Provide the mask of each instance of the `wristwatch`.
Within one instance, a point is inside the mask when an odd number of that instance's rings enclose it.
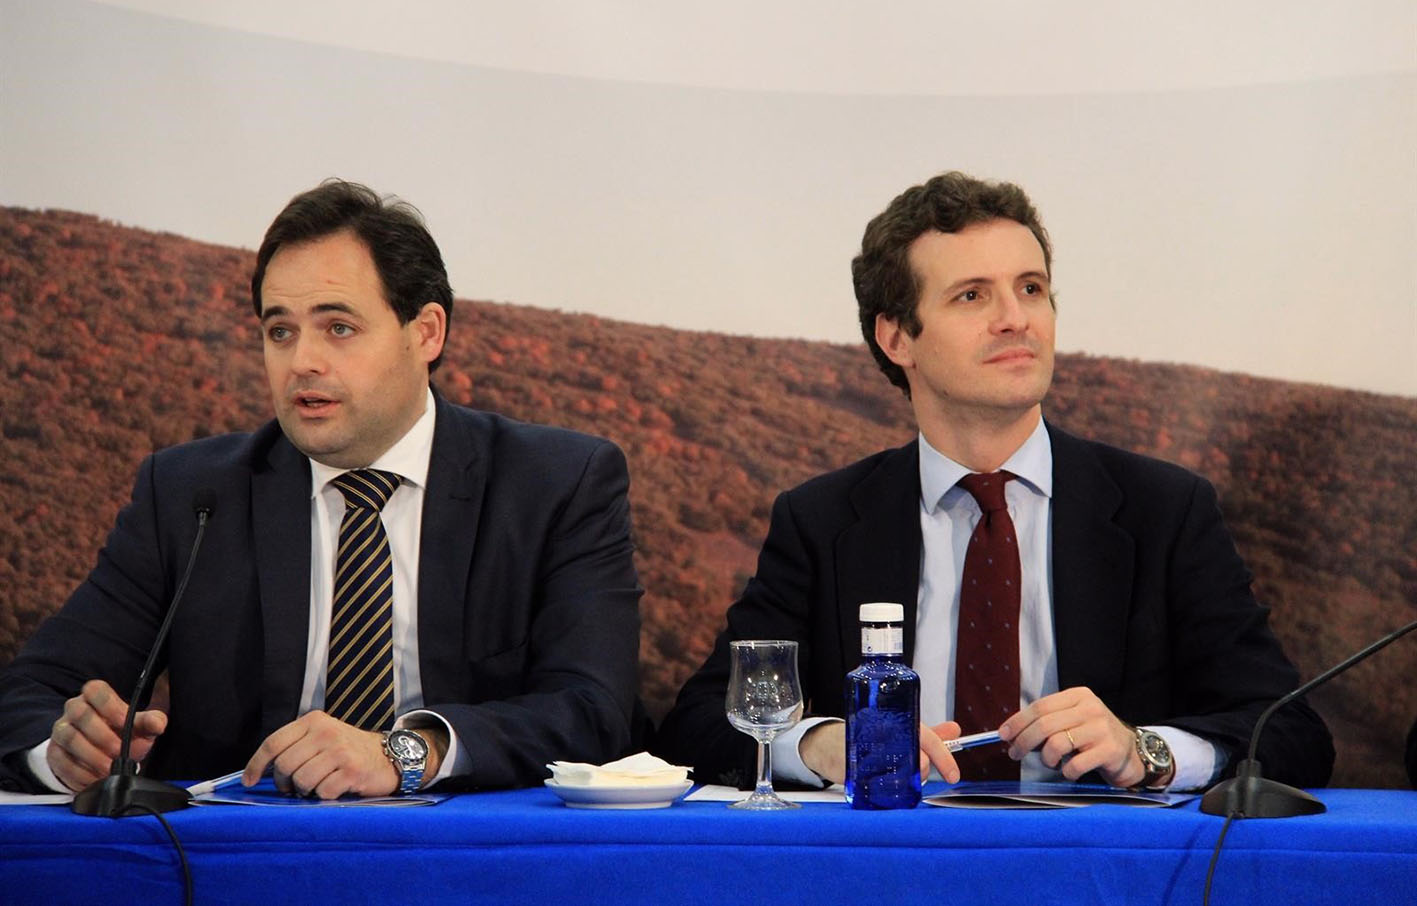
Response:
[[[1173,770],[1173,760],[1171,751],[1165,740],[1155,732],[1144,728],[1134,728],[1136,750],[1146,772],[1140,782],[1133,786],[1132,790],[1142,790],[1160,787],[1160,781]]]
[[[399,795],[406,795],[417,791],[421,785],[429,751],[427,743],[421,735],[405,728],[384,732],[383,743],[384,754],[389,758],[400,777],[398,791]]]

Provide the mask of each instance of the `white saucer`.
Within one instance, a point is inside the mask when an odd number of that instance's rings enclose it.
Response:
[[[687,780],[669,785],[612,787],[600,786],[571,786],[557,783],[554,779],[547,779],[543,783],[569,806],[576,808],[625,809],[647,809],[667,807],[690,790],[693,784]]]

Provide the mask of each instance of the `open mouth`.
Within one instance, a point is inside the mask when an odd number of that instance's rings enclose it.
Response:
[[[324,410],[336,405],[337,401],[329,397],[316,393],[301,392],[294,396],[294,403],[297,409],[312,413]]]

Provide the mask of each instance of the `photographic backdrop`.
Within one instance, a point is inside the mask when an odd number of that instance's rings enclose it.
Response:
[[[1199,4],[1163,11],[1101,1],[1079,11],[1036,0],[1000,4],[799,2],[714,4],[412,2],[395,13],[375,3],[0,2],[0,422],[1,662],[85,573],[146,452],[210,432],[249,429],[269,417],[247,287],[252,247],[288,197],[336,174],[403,197],[421,208],[446,257],[459,303],[440,389],[460,402],[609,435],[630,454],[644,614],[644,694],[657,714],[704,652],[755,557],[773,495],[796,482],[912,436],[907,406],[874,369],[858,335],[848,267],[865,223],[904,188],[948,168],[1021,183],[1036,201],[1054,241],[1061,361],[1046,415],[1068,428],[1181,463],[1211,478],[1284,643],[1306,677],[1417,614],[1417,363],[1417,115],[1417,10],[1406,2]],[[1401,642],[1315,700],[1339,738],[1338,784],[1401,786],[1400,741],[1417,714],[1417,654]]]

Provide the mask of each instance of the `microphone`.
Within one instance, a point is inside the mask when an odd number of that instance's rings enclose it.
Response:
[[[215,511],[216,493],[205,487],[193,496],[193,512],[197,520],[197,531],[187,564],[130,699],[127,715],[120,735],[121,743],[119,756],[113,763],[109,776],[93,783],[75,796],[70,808],[77,814],[110,817],[122,817],[130,813],[160,813],[188,807],[191,797],[186,789],[137,775],[138,764],[129,757],[135,717],[143,697],[150,693],[150,677],[158,655],[166,641],[179,603],[189,581],[208,521]]]
[[[1324,804],[1309,793],[1262,777],[1260,762],[1256,758],[1258,740],[1268,718],[1278,709],[1359,663],[1417,627],[1417,621],[1413,621],[1385,636],[1274,702],[1260,716],[1252,733],[1247,758],[1238,765],[1236,776],[1215,785],[1202,798],[1200,810],[1206,814],[1245,818],[1269,818],[1316,814],[1326,811]]]

